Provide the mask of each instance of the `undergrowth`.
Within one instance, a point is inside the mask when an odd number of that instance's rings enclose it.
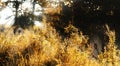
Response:
[[[67,37],[63,40],[59,34],[60,33],[57,33],[55,29],[47,23],[47,25],[45,22],[45,28],[43,29],[34,29],[24,30],[24,32],[19,34],[14,34],[12,33],[12,29],[7,30],[9,31],[1,32],[0,35],[0,66],[119,66],[120,60],[120,54],[119,50],[116,49],[115,42],[115,32],[109,30],[108,25],[107,27],[108,29],[107,34],[109,38],[109,41],[103,52],[102,51],[100,55],[98,55],[98,59],[96,59],[93,57],[92,56],[92,49],[88,42],[89,37],[85,35],[84,36],[82,32],[78,32],[77,28],[73,27],[75,26],[69,25],[69,26],[65,28],[65,31],[69,33],[69,37]]]

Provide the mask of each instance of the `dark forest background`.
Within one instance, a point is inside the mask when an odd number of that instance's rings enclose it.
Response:
[[[59,32],[59,29],[62,34],[64,33],[64,26],[65,28],[68,24],[72,24],[78,28],[79,28],[79,31],[83,31],[83,34],[86,34],[90,36],[97,35],[100,37],[103,42],[106,42],[105,38],[106,40],[107,38],[105,32],[106,31],[105,26],[105,24],[108,24],[110,28],[116,32],[116,42],[119,46],[120,32],[120,22],[119,24],[120,20],[120,0],[73,0],[73,3],[69,6],[71,7],[64,5],[62,5],[62,8],[61,15],[59,15],[60,19],[59,21],[55,20],[54,25],[57,29]]]

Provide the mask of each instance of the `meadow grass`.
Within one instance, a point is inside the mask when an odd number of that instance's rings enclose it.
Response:
[[[89,37],[85,35],[84,36],[82,32],[78,32],[77,28],[73,27],[75,26],[70,25],[64,29],[69,33],[69,37],[67,37],[64,39],[62,39],[60,35],[56,31],[50,24],[46,23],[45,24],[46,27],[43,29],[25,29],[23,33],[21,34],[14,34],[12,33],[12,29],[9,29],[9,31],[1,32],[0,35],[0,66],[119,66],[120,62],[120,53],[115,44],[115,32],[110,30],[109,31],[109,27],[107,27],[108,29],[107,34],[109,38],[109,41],[106,47],[105,48],[104,52],[100,52],[102,53],[98,55],[98,59],[96,59],[93,57],[92,56],[92,49],[88,42]]]

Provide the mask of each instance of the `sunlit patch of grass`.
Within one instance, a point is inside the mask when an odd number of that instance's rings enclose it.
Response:
[[[81,32],[78,32],[77,28],[73,27],[75,26],[70,25],[64,29],[68,32],[69,36],[67,37],[63,40],[53,27],[46,23],[46,29],[40,30],[42,29],[34,29],[36,30],[31,29],[27,30],[27,29],[21,34],[14,34],[10,31],[2,32],[0,34],[0,65],[3,66],[45,66],[49,65],[54,66],[107,66],[105,65],[117,66],[120,62],[120,54],[119,50],[116,49],[115,42],[115,32],[113,31],[108,30],[107,33],[109,37],[109,41],[107,46],[105,47],[105,51],[98,56],[98,59],[94,59],[92,56],[92,48],[89,46],[88,41],[88,37]]]

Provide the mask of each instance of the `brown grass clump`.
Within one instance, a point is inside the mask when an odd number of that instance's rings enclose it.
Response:
[[[35,31],[29,30],[31,31],[25,30],[24,33],[19,35],[9,34],[9,32],[3,33],[0,34],[1,38],[0,36],[0,43],[1,49],[0,47],[1,51],[0,53],[1,60],[5,60],[4,61],[0,61],[1,65],[6,65],[4,66],[9,65],[7,66],[11,65],[12,66],[17,65],[24,66],[29,65],[33,66],[34,64],[34,66],[38,65],[38,66],[45,63],[46,62],[50,59],[51,60],[56,55],[57,51],[59,48],[60,39],[55,31],[52,27],[50,27],[46,29],[48,31],[43,30]]]
[[[93,65],[93,62],[95,66],[99,64],[94,60],[91,59],[90,54],[86,48],[85,50],[85,46],[87,43],[87,37],[83,36],[82,33],[71,33],[70,38],[67,38],[63,41],[59,35],[54,28],[47,24],[47,25],[46,29],[42,30],[24,30],[24,33],[20,34],[18,34],[14,35],[11,31],[7,31],[4,33],[0,33],[0,65],[3,66],[47,66],[49,65],[54,66],[58,65],[59,66],[74,66],[78,65],[82,66],[87,65]]]

